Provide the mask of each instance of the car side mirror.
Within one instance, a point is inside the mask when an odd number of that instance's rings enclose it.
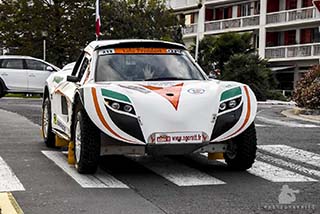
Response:
[[[73,76],[69,75],[67,77],[67,81],[77,83],[75,82],[79,82],[79,78],[77,76]]]
[[[47,66],[46,69],[48,71],[53,72],[54,70],[51,66]]]

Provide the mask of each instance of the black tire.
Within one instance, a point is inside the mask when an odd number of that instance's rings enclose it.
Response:
[[[228,143],[227,150],[224,154],[224,157],[226,162],[231,169],[244,171],[250,168],[254,162],[256,157],[257,143],[256,132],[254,123],[252,123],[244,132],[234,138]]]
[[[0,98],[4,97],[6,93],[5,90],[4,86],[2,84],[0,80]]]
[[[51,148],[55,148],[55,135],[52,131],[51,104],[50,100],[49,100],[48,96],[45,96],[42,108],[42,116],[41,121],[42,129],[42,133],[44,141],[47,147]],[[47,117],[47,121],[46,119]]]
[[[94,174],[97,170],[99,161],[100,153],[100,131],[91,120],[84,109],[83,109],[82,105],[78,104],[75,109],[74,132],[73,136],[73,140],[75,145],[74,148],[75,162],[75,166],[78,172],[82,174]],[[80,137],[77,133],[78,130],[80,133]],[[80,147],[78,143],[80,139]],[[77,149],[80,148],[80,151]]]

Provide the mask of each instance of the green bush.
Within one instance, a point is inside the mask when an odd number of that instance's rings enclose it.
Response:
[[[273,100],[288,101],[288,100],[280,91],[274,90],[270,90],[266,93],[268,94],[266,95],[268,99]]]
[[[294,91],[293,99],[297,104],[298,106],[306,108],[315,109],[320,109],[320,65],[316,65],[307,72],[302,79],[298,82],[297,86]]]

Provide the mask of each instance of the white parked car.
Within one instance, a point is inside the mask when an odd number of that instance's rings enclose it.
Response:
[[[250,168],[256,158],[256,146],[257,142],[254,121],[257,109],[256,97],[250,88],[246,85],[241,83],[210,80],[191,56],[183,45],[161,41],[139,40],[110,40],[91,42],[84,50],[71,71],[72,64],[62,70],[51,75],[47,80],[44,90],[42,120],[42,134],[47,147],[68,146],[69,163],[74,163],[79,173],[94,173],[97,169],[99,157],[103,155],[124,155],[128,154],[141,155],[181,155],[193,153],[209,153],[208,157],[224,156],[227,163],[231,168],[242,170]]]
[[[7,93],[43,93],[43,89],[45,82],[49,75],[53,72],[59,71],[59,68],[51,64],[40,59],[35,58],[26,56],[5,55],[0,57],[0,97],[4,96]]]

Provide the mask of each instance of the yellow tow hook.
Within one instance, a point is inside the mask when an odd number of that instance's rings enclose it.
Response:
[[[72,141],[70,141],[68,147],[68,164],[74,165],[75,164],[74,149],[74,142]]]
[[[224,159],[223,152],[220,152],[216,153],[208,153],[208,160],[211,160]]]

